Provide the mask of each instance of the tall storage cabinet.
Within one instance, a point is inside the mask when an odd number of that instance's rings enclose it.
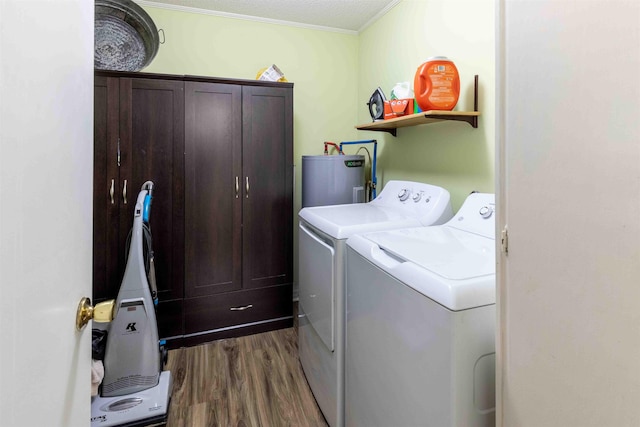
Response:
[[[183,226],[184,206],[183,176],[184,172],[184,98],[182,81],[99,74],[95,78],[94,161],[94,239],[93,298],[96,302],[116,297],[124,271],[126,242],[133,223],[133,211],[137,195],[145,181],[150,180],[155,184],[150,221],[155,255],[159,304],[159,327],[165,336],[182,335],[182,303],[184,276],[183,258],[184,238]]]
[[[201,339],[203,334],[210,339],[285,327],[292,324],[292,227],[293,165],[292,87],[270,87],[203,82],[187,82],[185,86],[186,112],[186,176],[186,228],[185,335],[188,342]]]
[[[292,94],[290,90],[273,88],[245,87],[243,91],[243,175],[245,179],[245,196],[243,206],[243,287],[249,289],[292,283],[292,257],[293,223],[291,213],[293,209],[293,169]]]
[[[207,296],[229,291],[241,290],[242,284],[242,200],[241,196],[242,154],[242,87],[237,85],[202,82],[187,82],[185,90],[186,110],[186,134],[185,169],[186,205],[185,228],[186,232],[185,253],[186,280],[185,295],[187,299]]]
[[[126,238],[132,223],[132,204],[143,182],[150,179],[156,184],[151,219],[160,302],[157,315],[161,337],[172,347],[285,327],[292,325],[293,137],[292,84],[135,73],[97,72],[95,80],[94,247],[94,301],[115,298],[124,271]]]
[[[96,76],[94,84],[94,169],[93,192],[93,298],[96,303],[109,298],[114,298],[114,284],[120,279],[119,270],[120,257],[119,252],[119,235],[120,185],[118,151],[119,127],[119,79]]]

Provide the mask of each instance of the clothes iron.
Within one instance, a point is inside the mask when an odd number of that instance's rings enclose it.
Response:
[[[386,100],[385,96],[380,87],[378,87],[372,94],[368,103],[369,111],[373,121],[384,120],[384,103]]]

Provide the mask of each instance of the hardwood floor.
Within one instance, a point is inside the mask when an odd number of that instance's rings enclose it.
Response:
[[[221,340],[193,347],[170,350],[166,369],[170,370],[174,379],[173,391],[167,427],[207,427],[211,426],[232,427],[282,427],[323,427],[327,425],[308,386],[298,358],[297,324],[290,328],[237,338]]]

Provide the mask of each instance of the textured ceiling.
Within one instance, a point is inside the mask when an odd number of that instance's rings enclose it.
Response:
[[[323,27],[349,31],[360,31],[373,21],[378,18],[401,0],[163,0],[143,1],[137,0],[138,3],[151,6],[195,9],[205,12],[240,15],[247,17],[288,22],[289,23]]]

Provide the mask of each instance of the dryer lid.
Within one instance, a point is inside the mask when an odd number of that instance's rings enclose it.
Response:
[[[443,188],[424,183],[391,180],[387,183],[376,199],[368,203],[307,207],[302,209],[299,213],[299,217],[315,228],[335,239],[346,239],[355,234],[426,225],[441,224],[449,220],[452,216],[449,192]]]
[[[411,227],[420,225],[418,219],[409,216],[399,209],[385,206],[377,206],[371,203],[311,207],[303,208],[298,215],[306,222],[335,239],[345,239],[356,233],[372,232],[393,229],[403,227]]]

